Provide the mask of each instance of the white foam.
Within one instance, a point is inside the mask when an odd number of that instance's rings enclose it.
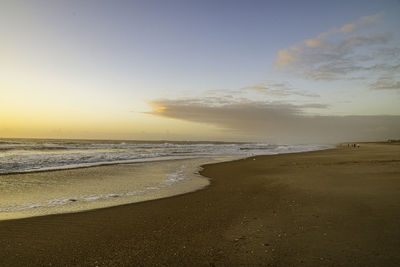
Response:
[[[87,167],[108,164],[125,163],[144,162],[175,159],[183,159],[203,157],[232,157],[282,153],[313,150],[325,148],[327,146],[315,145],[277,145],[262,143],[216,143],[160,143],[124,142],[111,142],[92,141],[78,141],[48,140],[20,140],[16,141],[4,140],[0,142],[0,174],[22,172],[26,172]]]
[[[22,203],[10,206],[0,207],[0,212],[8,212],[28,210],[30,209],[45,208],[63,206],[70,204],[81,202],[90,202],[110,199],[115,198],[143,195],[151,191],[155,191],[185,180],[186,176],[185,177],[184,170],[188,167],[185,165],[181,165],[179,169],[175,172],[164,175],[167,177],[157,186],[146,186],[143,190],[127,192],[123,193],[112,193],[95,195],[91,195],[85,196],[85,195],[52,199],[36,203]]]
[[[26,191],[26,196],[19,202],[12,198],[5,198],[7,202],[0,203],[0,213],[12,214],[16,212],[27,212],[27,217],[31,216],[29,211],[34,211],[35,216],[39,214],[47,214],[80,210],[84,209],[93,203],[101,203],[95,207],[111,206],[117,203],[128,203],[182,193],[182,191],[174,189],[175,187],[188,182],[192,179],[196,179],[207,180],[200,177],[199,173],[202,168],[199,165],[209,162],[221,161],[221,156],[225,160],[255,155],[289,153],[304,151],[309,151],[327,148],[330,146],[312,146],[306,145],[296,146],[260,144],[225,144],[217,148],[213,145],[208,144],[194,145],[179,145],[167,143],[154,145],[144,144],[140,144],[141,149],[162,150],[171,148],[175,151],[181,150],[181,154],[187,150],[191,158],[195,157],[188,147],[196,150],[197,159],[166,162],[160,162],[154,163],[155,158],[146,158],[151,162],[140,164],[140,166],[151,168],[152,164],[162,165],[162,172],[158,174],[158,180],[147,180],[148,171],[142,171],[143,178],[137,186],[134,182],[129,182],[129,187],[124,187],[118,186],[118,181],[114,181],[112,177],[107,177],[110,188],[106,185],[101,186],[102,180],[95,181],[95,187],[86,187],[85,183],[85,191],[81,191],[79,187],[72,189],[64,190],[64,183],[54,185],[59,187],[63,185],[63,190],[59,193],[51,191],[43,191],[49,192],[52,197],[45,199],[46,193],[36,195],[37,198],[31,196],[29,191]],[[25,151],[16,158],[24,159],[27,158],[37,160],[36,155],[33,156]],[[18,186],[18,181],[13,181],[2,184],[8,187]],[[47,190],[46,187],[51,185],[42,184],[39,180],[37,189]],[[161,158],[165,160],[188,157],[189,156],[174,156]],[[24,183],[35,183],[35,181],[28,180],[26,181],[21,181],[23,190]],[[73,166],[89,165],[93,163],[81,163]],[[41,167],[35,165],[30,170]],[[198,151],[202,151],[202,156],[200,158]],[[127,144],[118,144],[119,148]],[[191,190],[198,190],[196,188],[188,187]],[[52,182],[52,180],[44,180],[44,182]],[[198,184],[203,186],[209,182]],[[56,155],[56,160],[58,160],[60,155]],[[58,168],[56,165],[48,168]],[[219,157],[210,157],[215,154]],[[124,163],[127,161],[115,161]],[[24,154],[29,154],[26,158]],[[25,178],[30,176],[20,176]],[[153,168],[158,170],[159,167]]]

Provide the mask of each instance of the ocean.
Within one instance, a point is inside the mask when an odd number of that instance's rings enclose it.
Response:
[[[209,184],[209,180],[197,174],[201,165],[257,155],[266,155],[309,151],[325,149],[331,147],[326,145],[282,145],[259,143],[192,142],[152,141],[64,140],[36,139],[0,139],[0,219],[10,219],[45,215],[50,214],[81,211],[143,201],[166,197],[197,190],[203,188]]]

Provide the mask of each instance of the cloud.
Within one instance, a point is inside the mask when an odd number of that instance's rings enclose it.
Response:
[[[247,100],[249,101],[260,100],[266,100],[270,101],[277,100],[281,100],[291,96],[300,96],[295,100],[302,101],[306,101],[310,98],[319,98],[320,95],[303,90],[299,90],[293,87],[288,82],[279,82],[268,80],[266,80],[261,82],[243,87],[239,89],[215,89],[205,90],[200,97],[186,98],[191,102],[206,101],[215,105],[230,103]]]
[[[400,81],[398,80],[396,81],[389,77],[385,77],[381,78],[377,81],[373,83],[369,84],[372,89],[381,90],[400,90]]]
[[[347,24],[343,25],[342,27],[340,27],[338,31],[344,33],[349,33],[353,32],[356,27],[356,25],[354,24]]]
[[[383,33],[385,34],[380,33],[382,34],[361,35],[357,35],[348,37],[338,44],[338,48],[339,50],[345,52],[349,52],[353,50],[346,50],[346,48],[352,49],[354,48],[363,46],[364,47],[373,45],[386,44],[389,42],[392,37],[390,33]]]
[[[324,109],[329,107],[330,106],[326,104],[314,103],[308,103],[310,104],[305,104],[299,105],[299,107],[304,108],[309,108],[320,109]]]
[[[280,67],[289,66],[295,63],[297,59],[296,52],[296,46],[295,48],[287,49],[280,50],[278,53],[278,58],[275,63],[275,66]]]
[[[371,25],[375,25],[380,23],[383,13],[381,12],[376,14],[362,17],[354,23],[346,24],[338,28],[334,28],[328,31],[319,34],[315,37],[311,39],[307,39],[302,41],[298,44],[294,45],[287,49],[283,49],[278,52],[278,57],[275,63],[275,66],[278,67],[290,65],[295,62],[295,59],[297,59],[297,53],[305,51],[307,47],[310,48],[324,48],[329,45],[324,40],[333,35],[338,34],[347,34],[352,33],[356,29],[362,28]]]
[[[150,102],[154,109],[149,114],[161,117],[215,125],[238,139],[249,139],[273,142],[309,143],[336,142],[355,140],[383,140],[389,138],[397,138],[400,134],[400,116],[310,116],[305,113],[305,109],[311,107],[323,108],[327,106],[319,104],[296,105],[285,103],[252,101],[247,99],[239,101],[217,105],[212,104],[206,99],[191,99],[171,100],[165,99]]]
[[[265,81],[263,82],[242,88],[242,91],[246,90],[255,91],[262,94],[272,96],[278,96],[283,97],[293,95],[297,96],[310,97],[319,97],[319,95],[317,94],[296,90],[286,83],[280,82]]]
[[[204,94],[207,95],[216,95],[225,94],[225,96],[228,92],[230,95],[231,98],[232,96],[233,95],[237,95],[242,93],[241,90],[224,89],[211,89],[204,91]]]
[[[277,69],[294,73],[308,79],[317,80],[353,80],[359,77],[367,77],[371,78],[393,75],[394,68],[400,64],[399,49],[400,44],[395,43],[392,32],[384,32],[371,26],[379,24],[384,13],[379,13],[373,15],[362,17],[354,22],[346,24],[342,26],[322,33],[313,38],[304,40],[297,44],[285,49],[279,51],[274,65]]]
[[[363,28],[372,26],[381,23],[382,18],[384,14],[382,11],[378,13],[361,17],[357,20],[353,22],[346,24],[345,24],[340,27],[331,29],[331,30],[322,33],[316,36],[316,39],[323,39],[328,37],[328,36],[340,33],[348,34],[351,33],[357,29],[363,29]]]
[[[379,24],[381,21],[384,14],[383,12],[379,12],[379,13],[371,15],[365,16],[362,17],[355,22],[358,27],[367,26],[373,24]]]
[[[305,40],[304,43],[305,43],[307,47],[314,48],[323,48],[327,47],[327,43],[319,39],[307,39],[309,40]]]

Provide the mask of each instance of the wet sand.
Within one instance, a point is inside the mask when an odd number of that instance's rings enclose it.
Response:
[[[163,199],[73,214],[63,214],[0,222],[0,266],[149,266],[155,265],[212,266],[232,265],[307,266],[399,266],[400,259],[400,145],[391,144],[362,144],[360,148],[339,147],[332,150],[271,156],[262,156],[236,161],[207,165],[201,173],[211,179],[211,185],[203,190]]]

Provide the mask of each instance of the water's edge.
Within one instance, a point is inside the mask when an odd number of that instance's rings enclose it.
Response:
[[[195,192],[201,190],[205,189],[211,185],[211,180],[212,178],[201,175],[203,170],[206,166],[228,162],[232,162],[241,160],[249,158],[254,158],[264,156],[269,156],[268,155],[258,155],[243,157],[227,158],[220,160],[212,162],[207,163],[194,167],[191,172],[191,174],[200,178],[207,183],[197,187],[190,190],[176,193],[169,195],[157,197],[153,197],[149,199],[140,200],[136,201],[131,201],[124,203],[115,203],[115,205],[109,205],[93,208],[78,210],[59,212],[55,212],[53,213],[19,217],[7,219],[0,218],[0,221],[5,220],[17,220],[26,219],[34,217],[39,217],[71,213],[91,212],[99,209],[112,208],[118,206],[127,205],[150,201],[158,200],[177,196]],[[67,170],[71,170],[85,168],[91,168],[112,166],[123,165],[130,165],[135,163],[129,162],[114,162],[112,163],[104,164],[92,166],[80,166],[76,168],[59,169],[51,170],[40,170],[33,172],[28,172],[4,174],[2,175],[23,175],[35,173],[50,172],[50,173],[57,172],[62,172]],[[332,149],[332,147],[328,148],[321,148],[309,151],[302,151],[279,153],[279,155],[287,154],[312,152],[324,150]],[[168,161],[180,161],[175,159],[174,159]],[[159,162],[167,161],[169,160],[160,160]]]

